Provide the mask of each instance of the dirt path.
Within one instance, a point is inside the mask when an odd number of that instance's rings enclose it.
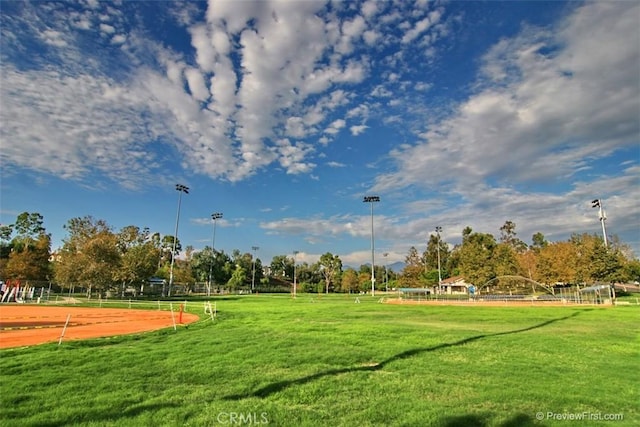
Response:
[[[161,329],[174,325],[171,311],[73,307],[54,307],[35,305],[9,305],[1,304],[0,309],[0,348],[18,347],[58,341],[62,333],[67,318],[70,314],[70,320],[64,335],[63,341],[130,334]],[[192,323],[200,319],[196,314],[182,313],[182,324]],[[179,323],[179,313],[174,312],[175,322]]]

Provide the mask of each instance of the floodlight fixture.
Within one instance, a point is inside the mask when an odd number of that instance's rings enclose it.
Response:
[[[591,201],[592,205],[592,208],[598,208],[598,211],[599,219],[601,223],[604,241],[605,247],[606,249],[608,246],[608,241],[606,231],[605,222],[607,218],[606,219],[606,214],[604,210],[603,204],[601,199],[595,199]]]

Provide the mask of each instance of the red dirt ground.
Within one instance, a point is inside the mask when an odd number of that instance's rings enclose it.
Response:
[[[172,312],[168,311],[101,308],[69,307],[56,307],[32,305],[9,305],[1,304],[0,309],[0,348],[19,347],[59,341],[68,315],[71,316],[62,341],[130,334],[161,329],[173,326]],[[196,314],[182,313],[182,324],[192,323],[200,319]],[[179,313],[174,312],[175,322],[179,325]]]

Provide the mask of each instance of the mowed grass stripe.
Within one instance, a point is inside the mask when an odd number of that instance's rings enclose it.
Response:
[[[405,306],[380,304],[371,297],[360,297],[360,305],[343,296],[317,298],[305,295],[296,298],[261,296],[217,299],[218,320],[197,323],[176,332],[170,329],[138,336],[64,343],[59,349],[53,345],[0,351],[3,361],[0,423],[4,425],[223,425],[227,414],[266,416],[271,426],[382,425],[536,425],[536,412],[623,413],[625,418],[614,425],[636,425],[640,420],[638,409],[638,308],[488,307]],[[567,421],[543,420],[540,425],[566,425]],[[602,425],[602,421],[586,420],[579,425]],[[199,309],[196,303],[188,305],[194,310]]]

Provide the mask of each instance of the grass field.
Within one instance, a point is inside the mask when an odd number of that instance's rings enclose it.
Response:
[[[640,307],[481,307],[385,305],[368,296],[355,305],[353,297],[337,296],[319,298],[303,295],[292,301],[288,296],[258,296],[215,299],[219,311],[216,323],[206,320],[181,328],[131,336],[45,345],[0,351],[0,424],[4,426],[114,425],[119,426],[212,426],[216,425],[327,426],[417,426],[640,425]],[[190,309],[202,313],[202,304],[189,302]]]

